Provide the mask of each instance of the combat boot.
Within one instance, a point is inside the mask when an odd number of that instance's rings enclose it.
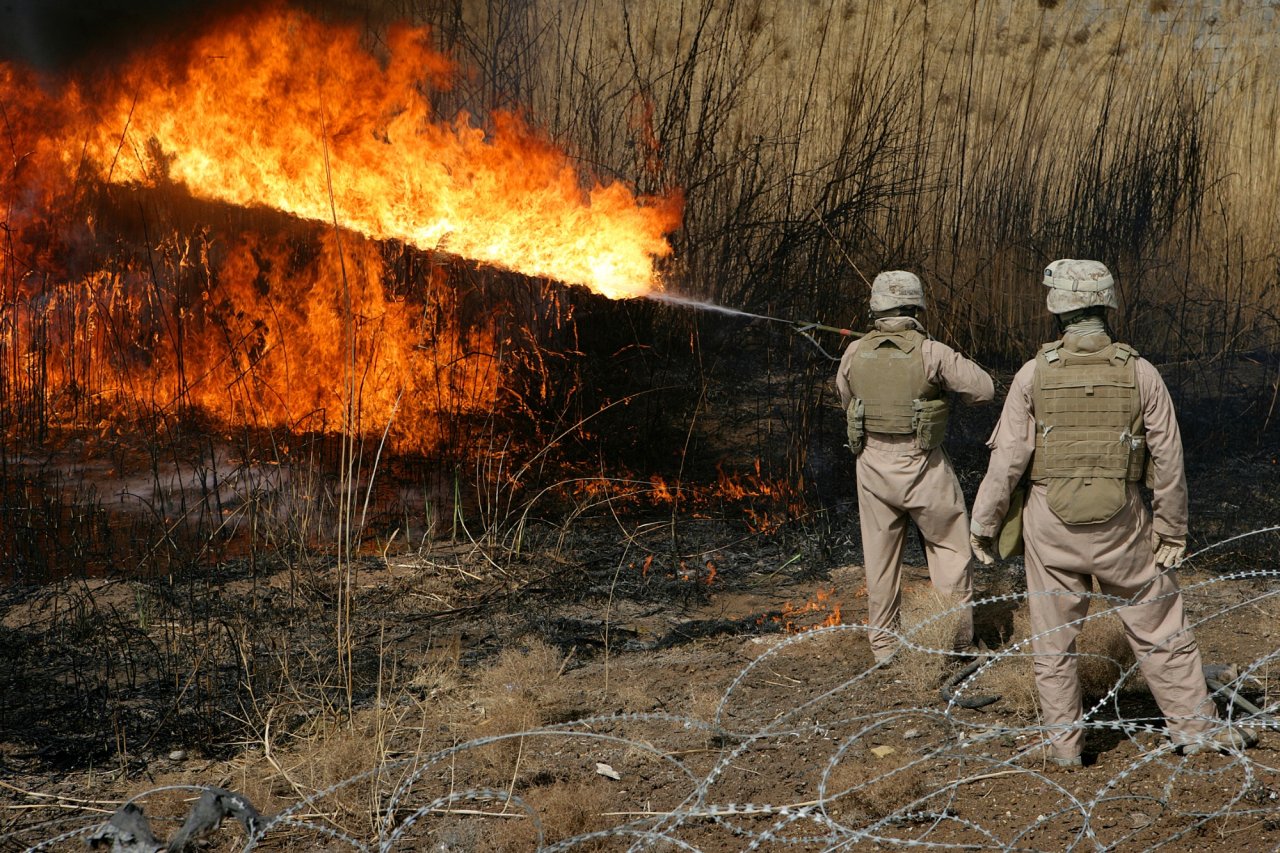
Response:
[[[1195,755],[1203,753],[1213,753],[1224,754],[1256,746],[1259,739],[1255,729],[1239,726],[1223,725],[1210,736],[1200,741],[1186,743],[1179,747],[1179,752],[1183,755]]]

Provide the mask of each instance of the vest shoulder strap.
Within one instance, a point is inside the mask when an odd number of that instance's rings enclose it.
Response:
[[[1059,351],[1062,346],[1062,341],[1058,340],[1048,344],[1043,345],[1038,353],[1037,364],[1042,360],[1046,363],[1053,364],[1059,361],[1061,357]]]
[[[859,347],[860,353],[865,353],[868,357],[872,357],[872,353],[884,343],[889,343],[903,353],[912,353],[925,338],[920,332],[911,329],[902,331],[874,331],[864,336]]]
[[[1113,360],[1123,364],[1128,362],[1139,355],[1136,349],[1127,344],[1117,343],[1113,345],[1114,347]]]

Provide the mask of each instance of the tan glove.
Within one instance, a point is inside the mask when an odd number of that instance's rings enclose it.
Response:
[[[970,538],[970,545],[973,555],[982,565],[989,566],[994,565],[996,560],[993,549],[993,538],[990,536],[981,536],[971,533]]]
[[[1186,554],[1186,543],[1185,538],[1180,538],[1164,536],[1153,531],[1152,536],[1152,548],[1155,555],[1155,561],[1159,567],[1167,569],[1174,568],[1182,562]]]

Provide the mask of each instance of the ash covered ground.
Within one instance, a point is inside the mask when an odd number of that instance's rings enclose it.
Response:
[[[1280,733],[1263,732],[1262,745],[1241,755],[1180,757],[1165,749],[1158,714],[1105,602],[1097,601],[1081,641],[1092,764],[1074,773],[1045,766],[1034,751],[1040,740],[1027,646],[1025,590],[1018,562],[977,572],[978,633],[996,655],[956,695],[1000,695],[1000,700],[977,710],[944,701],[938,689],[960,666],[940,653],[948,615],[932,597],[914,531],[907,551],[907,648],[889,667],[875,668],[864,637],[865,597],[852,499],[804,512],[777,496],[659,506],[614,484],[610,490],[574,494],[511,540],[458,539],[360,557],[344,567],[322,553],[280,562],[235,559],[169,579],[79,579],[5,590],[2,849],[26,849],[69,834],[46,849],[75,849],[127,799],[136,797],[158,838],[172,837],[204,785],[236,791],[264,815],[262,849],[346,849],[352,846],[453,850],[623,849],[638,840],[654,849],[837,849],[908,844],[1016,849],[1204,849],[1247,840],[1256,849],[1280,845]],[[1178,572],[1206,661],[1239,667],[1234,689],[1264,713],[1258,719],[1222,698],[1223,711],[1265,727],[1280,700],[1268,682],[1279,643],[1277,531],[1248,534],[1276,523],[1276,454],[1264,441],[1223,451],[1192,425],[1188,430],[1194,555]],[[970,499],[983,470],[980,443],[963,439],[953,454]],[[246,831],[232,817],[210,834],[215,850],[243,846]],[[982,434],[981,414],[962,435]]]

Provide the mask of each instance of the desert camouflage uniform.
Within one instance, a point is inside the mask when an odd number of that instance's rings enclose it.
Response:
[[[972,605],[973,591],[968,521],[962,492],[951,462],[942,447],[921,451],[915,436],[867,432],[864,448],[856,460],[857,489],[868,598],[869,637],[874,655],[881,661],[893,653],[897,640],[888,630],[896,628],[900,617],[902,553],[909,519],[916,524],[922,535],[931,580],[936,590],[960,605]],[[989,402],[995,394],[992,378],[980,367],[943,343],[925,339],[920,345],[926,381],[968,403]],[[847,411],[856,393],[851,377],[851,366],[862,341],[854,341],[843,355],[836,379],[842,407]],[[972,607],[963,611],[954,640],[956,649],[969,648],[973,642]],[[876,330],[894,332],[923,328],[911,317],[890,317],[875,321]]]
[[[1078,725],[1083,713],[1074,644],[1081,625],[1068,624],[1088,614],[1091,579],[1096,579],[1101,592],[1131,602],[1117,611],[1146,680],[1161,709],[1174,742],[1185,743],[1213,728],[1216,710],[1207,693],[1200,652],[1187,623],[1177,582],[1171,572],[1157,568],[1152,535],[1185,541],[1188,526],[1187,491],[1179,427],[1168,391],[1153,364],[1136,356],[1135,372],[1150,459],[1148,477],[1154,490],[1154,517],[1145,506],[1137,482],[1125,482],[1124,504],[1111,518],[1092,524],[1067,524],[1049,506],[1045,482],[1032,482],[1025,506],[1023,524],[1035,673],[1044,724],[1057,728],[1050,747],[1054,756],[1068,760],[1081,754],[1083,734]],[[1033,399],[1036,362],[1033,358],[1015,375],[996,429],[988,442],[992,451],[989,466],[974,503],[972,532],[979,537],[997,533],[1013,489],[1034,457],[1037,428]],[[1068,330],[1061,343],[1066,353],[1097,353],[1112,343],[1105,331],[1076,334]]]

